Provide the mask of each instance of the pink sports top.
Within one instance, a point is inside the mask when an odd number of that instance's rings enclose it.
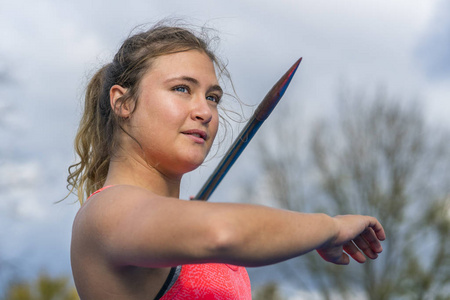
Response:
[[[170,280],[173,282],[172,286],[165,284],[156,298],[161,300],[178,299],[193,299],[216,300],[227,300],[231,299],[242,300],[251,300],[251,287],[249,278],[245,268],[231,265],[210,263],[206,264],[182,265],[178,278],[170,279],[170,275],[166,282]],[[163,295],[159,298],[162,293]]]
[[[163,286],[154,300],[185,299],[222,300],[228,300],[232,299],[239,300],[251,300],[251,286],[247,271],[244,267],[225,264],[213,263],[208,263],[204,264],[198,264],[184,265],[172,268]],[[92,194],[89,198],[105,189],[110,186],[105,186]]]

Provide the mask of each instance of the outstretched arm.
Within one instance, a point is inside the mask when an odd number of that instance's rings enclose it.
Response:
[[[158,196],[146,190],[129,186],[114,186],[97,195],[88,202],[77,217],[74,227],[74,239],[81,238],[80,244],[87,249],[93,246],[102,250],[107,258],[119,265],[132,265],[158,268],[193,263],[216,262],[247,266],[258,266],[270,264],[298,256],[316,249],[325,260],[340,264],[349,262],[343,250],[360,263],[365,259],[363,253],[370,258],[375,258],[377,253],[381,252],[380,240],[384,239],[384,230],[375,218],[363,216],[342,216],[333,218],[323,214],[306,214],[254,205],[215,203],[182,200]],[[350,243],[355,243],[361,251],[356,248]]]

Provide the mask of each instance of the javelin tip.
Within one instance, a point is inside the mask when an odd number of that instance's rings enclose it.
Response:
[[[258,107],[255,112],[255,118],[260,121],[264,121],[268,117],[272,111],[284,94],[292,79],[298,67],[302,60],[301,56],[286,72],[271,89],[267,94]]]

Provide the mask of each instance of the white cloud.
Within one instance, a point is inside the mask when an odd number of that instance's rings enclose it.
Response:
[[[0,204],[2,207],[1,211],[4,217],[8,217],[31,220],[42,220],[45,216],[45,212],[36,198],[37,194],[36,190],[40,184],[43,184],[42,178],[40,172],[41,167],[35,162],[20,163],[8,162],[2,162],[0,165],[0,184],[2,200]]]

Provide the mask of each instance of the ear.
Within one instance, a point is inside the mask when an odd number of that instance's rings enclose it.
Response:
[[[126,94],[127,90],[127,89],[119,85],[113,85],[110,90],[110,104],[112,108],[116,115],[123,118],[127,118],[131,115],[131,111],[130,104],[129,102],[121,103],[120,104],[120,99]]]

